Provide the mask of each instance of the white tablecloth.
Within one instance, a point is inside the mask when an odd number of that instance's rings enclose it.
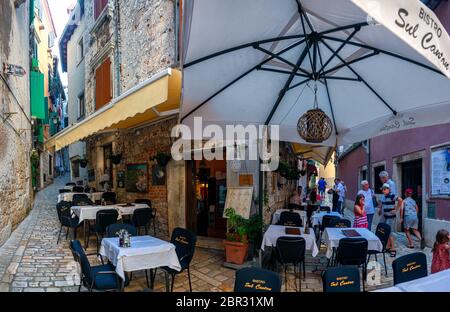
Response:
[[[400,288],[399,289],[404,292],[450,292],[450,269],[433,274],[431,274],[426,277],[421,278],[411,281],[403,283],[398,284],[394,287]]]
[[[120,204],[103,206],[99,205],[91,206],[71,206],[71,213],[79,218],[80,224],[84,220],[95,220],[97,211],[108,209],[116,209],[119,214],[118,219],[121,219],[122,215],[129,215],[133,214],[135,209],[142,208],[149,208],[147,204],[139,203],[135,203],[133,206],[123,207]]]
[[[170,243],[151,236],[136,236],[131,238],[131,247],[127,248],[119,248],[119,237],[109,238],[104,238],[102,241],[99,253],[103,256],[107,257],[116,268],[116,271],[123,280],[125,276],[125,272],[129,272],[156,268],[158,267],[167,266],[177,271],[182,270],[175,250],[175,246]]]
[[[266,232],[264,234],[261,246],[261,248],[264,252],[265,246],[276,247],[276,242],[279,237],[285,236],[298,237],[298,235],[287,235],[285,232],[285,226],[279,225],[270,225]],[[306,248],[307,250],[311,250],[313,258],[319,253],[314,232],[311,228],[309,234],[304,234],[304,228],[298,228],[302,231],[300,237],[305,238]]]
[[[291,211],[287,209],[279,209],[274,212],[272,220],[272,224],[275,224],[279,222],[281,213],[285,211]],[[306,219],[306,211],[297,210],[293,210],[293,212],[298,213],[302,219],[303,225],[305,225]]]
[[[328,215],[341,217],[341,216],[338,212],[334,211],[330,212],[325,211],[322,211],[318,212],[314,212],[311,217],[311,222],[313,227],[316,226],[320,226],[322,222],[323,216]]]
[[[73,195],[76,194],[84,194],[88,196],[93,202],[100,201],[102,196],[103,192],[84,193],[75,193],[71,192],[69,193],[64,193],[58,194],[58,203],[62,201],[72,201],[73,199]]]
[[[326,243],[327,247],[326,256],[327,258],[331,258],[333,250],[333,248],[337,248],[339,244],[339,240],[347,237],[341,232],[347,228],[326,228],[323,234],[323,239]],[[381,251],[383,247],[381,242],[377,236],[372,232],[367,229],[363,228],[350,228],[355,230],[364,238],[368,240],[368,250],[372,250]]]

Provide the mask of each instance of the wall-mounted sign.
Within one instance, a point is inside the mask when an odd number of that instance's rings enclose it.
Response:
[[[253,191],[253,187],[230,187],[227,191],[225,204],[224,211],[228,208],[233,208],[237,214],[247,219],[250,217],[250,213],[252,202]],[[223,216],[224,218],[227,216]]]
[[[3,73],[10,75],[21,77],[25,75],[26,73],[25,69],[22,67],[18,65],[3,63]]]
[[[445,147],[437,149],[431,152],[431,192],[432,196],[450,196],[450,173],[449,169],[450,153],[450,146]]]

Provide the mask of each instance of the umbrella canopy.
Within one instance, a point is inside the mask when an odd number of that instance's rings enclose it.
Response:
[[[305,143],[297,131],[298,120],[306,112],[315,107],[322,109],[332,122],[332,134],[322,145],[349,144],[394,131],[450,122],[450,38],[433,12],[418,0],[281,0],[277,1],[269,0],[193,0],[184,2],[183,69],[183,93],[180,117],[183,124],[193,127],[193,117],[203,116],[203,125],[251,124],[280,126],[280,141]]]

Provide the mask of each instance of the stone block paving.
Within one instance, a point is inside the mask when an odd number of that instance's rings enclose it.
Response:
[[[0,291],[25,292],[67,292],[78,291],[79,279],[79,269],[70,252],[64,230],[60,243],[56,244],[59,226],[55,207],[58,189],[63,187],[67,181],[63,178],[58,178],[52,185],[41,191],[36,196],[33,208],[29,215],[18,227],[7,242],[0,249]],[[197,247],[195,255],[191,264],[191,274],[193,290],[203,292],[224,292],[233,291],[235,270],[223,267],[224,257],[223,251],[219,250]],[[314,258],[308,254],[306,260],[306,277],[301,283],[301,292],[322,292],[321,273],[326,267],[325,246],[322,246],[320,254]],[[135,272],[129,286],[125,288],[126,292],[141,291],[147,287],[144,272]],[[392,272],[391,265],[393,258],[387,256],[388,275],[381,274],[381,285],[374,287],[367,287],[367,291],[392,286]],[[417,246],[415,250],[406,248],[406,237],[402,234],[397,234],[397,248],[398,256],[420,250]],[[190,291],[186,271],[176,277],[174,291]],[[154,291],[165,291],[165,280],[163,272],[159,270],[156,277]],[[284,277],[281,273],[283,281],[283,291],[296,291],[295,278],[291,269],[288,274],[287,290],[284,284]],[[87,254],[96,254],[95,238],[91,237]],[[92,265],[101,263],[97,256],[88,256]],[[427,247],[424,251],[428,258],[428,263],[431,263],[431,250]],[[378,257],[378,261],[382,266],[382,257]],[[346,213],[346,217],[352,218],[351,214]],[[82,286],[82,292],[87,290]],[[159,237],[167,240],[167,237]]]

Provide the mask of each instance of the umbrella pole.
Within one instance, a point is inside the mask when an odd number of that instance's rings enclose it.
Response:
[[[258,153],[259,166],[258,181],[258,191],[259,195],[258,200],[258,212],[259,216],[261,219],[262,224],[264,224],[263,208],[263,204],[264,190],[263,191],[264,185],[263,180],[264,176],[264,172],[261,170],[262,166],[262,159],[260,155],[260,153]],[[263,226],[260,233],[260,237],[258,238],[258,242],[262,242],[263,228],[264,228]],[[262,147],[261,144],[262,144],[261,140],[262,139],[258,140],[259,150],[262,151]]]

